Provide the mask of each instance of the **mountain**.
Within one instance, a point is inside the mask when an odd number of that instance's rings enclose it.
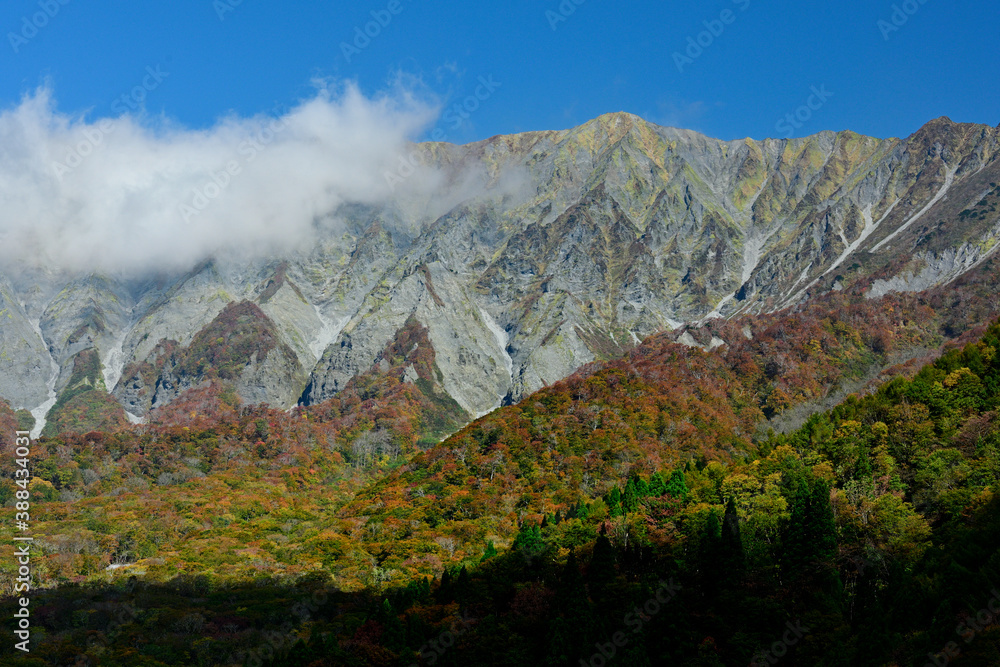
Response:
[[[282,408],[321,403],[341,393],[359,375],[397,367],[383,354],[419,327],[434,361],[431,375],[405,364],[398,371],[404,382],[434,381],[425,396],[448,396],[450,414],[481,415],[564,378],[591,361],[620,357],[649,335],[719,318],[770,313],[839,290],[859,290],[870,296],[923,290],[955,280],[991,256],[999,234],[1000,129],[936,119],[906,139],[876,139],[849,132],[826,132],[800,139],[719,141],[689,131],[658,127],[630,114],[609,114],[572,130],[500,136],[465,146],[425,143],[414,148],[452,187],[432,203],[404,196],[378,206],[352,205],[331,213],[331,223],[311,250],[251,262],[219,257],[183,273],[144,276],[72,275],[42,269],[0,276],[0,313],[7,318],[0,334],[0,395],[17,408],[32,409],[42,428],[47,408],[56,405],[48,420],[97,428],[128,418],[136,422],[190,390],[218,381],[230,383],[243,400]],[[111,394],[126,414],[100,400],[76,408],[72,420],[60,417],[70,391],[78,392],[82,354],[96,355],[100,369],[87,386]],[[483,182],[469,188],[469,173]],[[705,345],[733,343],[722,337]]]
[[[992,602],[1000,557],[1000,421],[1000,323],[983,326],[1000,284],[1000,262],[989,259],[946,287],[869,299],[859,290],[832,291],[791,311],[710,321],[704,326],[652,336],[620,359],[589,364],[568,378],[475,421],[442,442],[416,440],[417,431],[455,426],[434,420],[433,395],[460,421],[463,412],[438,391],[436,362],[425,328],[411,317],[374,366],[321,405],[289,411],[240,405],[222,379],[184,393],[143,425],[85,434],[73,429],[32,443],[33,567],[40,577],[32,620],[40,638],[31,648],[38,665],[83,660],[129,664],[395,665],[416,663],[573,665],[619,648],[626,664],[728,665],[763,664],[779,650],[787,665],[921,665],[961,637],[961,656],[972,664],[998,664],[1000,635],[975,613]],[[780,435],[763,428],[765,414],[825,396],[825,389],[846,380],[860,381],[860,391]],[[9,442],[0,493],[14,533],[16,457]],[[927,353],[868,381],[867,370],[910,357],[915,348]],[[93,364],[74,369],[73,387],[90,387]],[[24,417],[0,402],[0,422],[10,428]],[[0,581],[14,585],[17,563],[0,567]],[[222,320],[236,323],[253,309],[233,307]],[[732,342],[709,352],[698,348],[713,337]]]

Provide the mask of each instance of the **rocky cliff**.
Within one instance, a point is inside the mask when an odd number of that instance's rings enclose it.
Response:
[[[123,276],[40,273],[0,276],[0,397],[40,414],[68,388],[77,354],[97,351],[106,389],[136,418],[213,378],[231,382],[245,401],[285,407],[332,398],[360,373],[370,372],[402,331],[419,323],[433,349],[440,385],[465,411],[476,416],[564,377],[586,362],[620,354],[654,332],[711,318],[776,310],[832,290],[861,285],[873,298],[891,291],[919,290],[949,282],[992,254],[1000,235],[998,129],[935,119],[908,139],[877,139],[846,132],[827,132],[801,139],[719,141],[688,131],[655,126],[629,114],[610,114],[572,130],[497,137],[466,146],[427,143],[414,148],[447,182],[467,183],[469,173],[482,179],[481,187],[450,189],[445,213],[405,198],[375,206],[351,206],[330,214],[337,220],[309,251],[250,262],[218,258],[181,275]]]

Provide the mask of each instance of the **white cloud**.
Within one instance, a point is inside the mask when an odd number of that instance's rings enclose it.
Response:
[[[45,88],[25,97],[17,107],[0,112],[0,263],[16,262],[76,271],[130,271],[182,269],[221,251],[274,255],[307,244],[315,233],[318,220],[328,218],[344,203],[380,203],[392,196],[384,175],[412,147],[408,142],[434,121],[439,109],[402,88],[374,98],[365,98],[353,84],[321,87],[316,96],[283,113],[248,118],[226,117],[209,130],[192,130],[129,115],[92,121],[57,111],[51,91]],[[433,189],[439,176],[432,170],[407,180],[406,188]]]

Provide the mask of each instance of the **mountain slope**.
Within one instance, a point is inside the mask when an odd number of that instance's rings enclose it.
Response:
[[[1000,230],[997,208],[998,129],[936,119],[907,139],[876,139],[849,132],[826,132],[802,139],[719,141],[689,131],[658,127],[629,114],[609,114],[572,130],[496,137],[470,145],[425,144],[415,147],[455,187],[425,201],[402,197],[378,206],[349,205],[338,211],[312,251],[248,263],[219,257],[182,275],[136,277],[43,275],[30,280],[8,275],[11,315],[19,322],[0,360],[0,377],[24,377],[24,369],[48,369],[48,349],[60,369],[54,392],[63,391],[74,354],[91,347],[98,349],[108,390],[140,417],[152,404],[131,397],[124,367],[147,364],[155,368],[162,340],[186,346],[231,303],[256,302],[263,327],[273,327],[288,355],[259,370],[258,383],[275,391],[249,391],[245,399],[289,407],[299,401],[320,402],[336,395],[359,373],[366,371],[411,318],[426,328],[446,390],[464,411],[477,416],[568,376],[585,363],[622,355],[647,336],[708,318],[765,313],[837,290],[858,287],[872,296],[944,285],[972,269],[993,253]],[[17,407],[35,408],[46,396],[44,377],[0,390]],[[468,189],[469,173],[482,179],[481,187]],[[150,376],[146,382],[172,384],[171,378]],[[31,331],[31,317],[39,317],[39,334]],[[446,201],[444,212],[429,207]]]

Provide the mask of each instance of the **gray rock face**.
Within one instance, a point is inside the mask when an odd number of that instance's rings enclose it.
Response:
[[[308,374],[288,348],[278,348],[270,353],[263,359],[252,358],[250,363],[235,384],[236,391],[245,403],[266,404],[282,408],[295,405],[301,395],[308,380]]]
[[[163,354],[182,355],[193,343],[227,345],[198,339],[232,303],[259,305],[262,331],[274,332],[276,347],[241,366],[234,383],[245,400],[289,408],[301,398],[315,403],[335,395],[359,372],[367,371],[410,316],[427,329],[441,375],[439,382],[468,413],[480,414],[562,378],[587,362],[621,354],[652,333],[708,318],[775,310],[832,289],[845,289],[890,265],[904,268],[876,282],[870,294],[931,287],[959,276],[995,251],[1000,224],[993,199],[1000,176],[999,129],[935,120],[907,139],[879,139],[829,131],[805,139],[721,142],[692,132],[655,126],[628,114],[609,114],[573,130],[498,137],[466,146],[432,144],[416,147],[452,186],[432,195],[410,195],[379,206],[350,205],[337,212],[338,225],[319,238],[312,251],[248,263],[216,260],[184,274],[136,280],[94,276],[48,276],[1,290],[0,394],[30,408],[47,398],[48,349],[62,367],[80,349],[99,348],[109,390],[135,415],[172,400],[208,375],[178,375]],[[470,188],[471,175],[482,177],[482,187]]]
[[[0,284],[0,395],[10,401],[15,408],[34,408],[48,399],[48,380],[51,373],[50,356],[40,331],[35,328],[8,285],[3,280]]]

